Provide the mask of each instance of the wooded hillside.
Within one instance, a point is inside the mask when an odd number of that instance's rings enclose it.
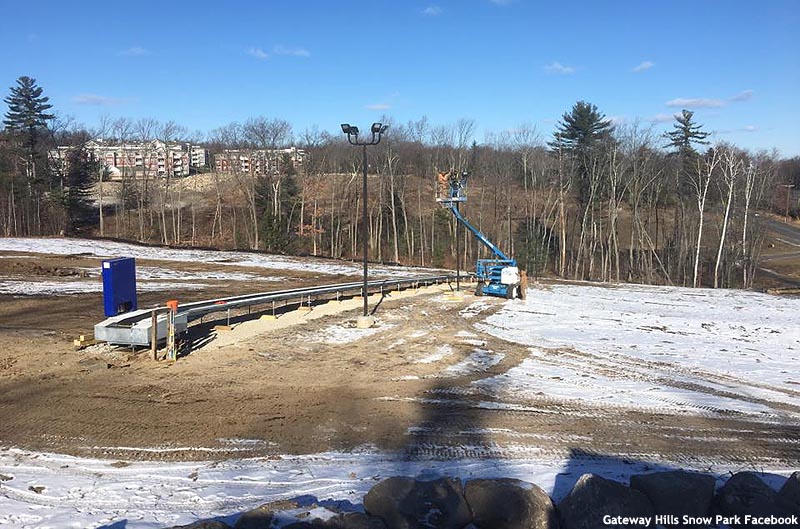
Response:
[[[578,101],[562,118],[553,133],[525,126],[475,142],[476,123],[465,118],[451,125],[432,125],[425,118],[403,124],[384,119],[389,128],[379,145],[368,148],[370,259],[428,266],[454,266],[456,225],[449,211],[436,206],[433,183],[438,170],[470,173],[464,214],[497,245],[512,253],[533,276],[553,274],[565,278],[717,286],[751,286],[764,235],[761,212],[784,202],[797,215],[782,185],[798,178],[798,159],[780,161],[775,153],[746,151],[725,143],[709,144],[708,134],[688,110],[676,115],[673,131],[664,135],[641,123],[613,125],[593,104]],[[295,135],[289,122],[277,119],[255,118],[213,130],[204,141],[212,154],[223,149],[275,149],[293,144],[307,151],[302,165],[277,155],[265,175],[242,171],[197,174],[185,178],[125,173],[111,182],[105,169],[87,158],[81,147],[92,136],[112,141],[189,139],[186,130],[171,122],[115,120],[90,133],[56,122],[34,80],[7,98],[10,107],[17,98],[39,100],[39,109],[17,105],[23,114],[6,113],[6,129],[0,142],[0,232],[6,236],[79,233],[174,245],[194,245],[352,258],[360,257],[361,149],[348,145],[344,137],[311,129]],[[466,230],[458,230],[466,269],[487,253]],[[54,164],[47,154],[56,145],[73,144],[71,164]]]

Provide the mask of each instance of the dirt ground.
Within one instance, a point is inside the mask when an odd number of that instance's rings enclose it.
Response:
[[[216,331],[216,337],[173,364],[153,361],[148,352],[98,345],[76,352],[71,341],[103,318],[100,293],[59,296],[0,296],[0,445],[81,455],[136,459],[201,459],[358,449],[367,446],[399,451],[409,457],[457,458],[468,457],[557,457],[577,453],[688,461],[702,465],[725,461],[754,467],[770,464],[800,467],[800,425],[791,421],[760,422],[735,416],[662,413],[657,410],[589,407],[552,399],[492,403],[474,391],[473,381],[505,373],[527,357],[527,348],[480,332],[473,324],[498,309],[505,300],[466,295],[460,300],[433,288],[408,299],[398,294],[384,299],[377,310],[378,326],[365,332],[354,329],[357,301],[315,320],[294,314],[298,324],[282,328],[252,319],[229,331]],[[84,256],[19,256],[0,259],[0,275],[81,278],[81,270],[98,266],[98,259]],[[211,297],[212,289],[181,292],[151,292],[140,296],[140,308],[179,295],[186,301]],[[497,362],[459,370],[476,348],[505,355]],[[342,277],[291,273],[291,284],[335,283]],[[212,292],[253,292],[253,284],[220,280]],[[139,263],[187,271],[213,270],[216,265],[193,263]],[[213,324],[208,322],[193,335],[208,335]],[[264,290],[287,287],[282,282]]]

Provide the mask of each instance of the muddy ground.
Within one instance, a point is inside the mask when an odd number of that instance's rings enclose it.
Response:
[[[691,462],[695,465],[735,462],[746,466],[773,465],[800,467],[800,425],[792,421],[761,421],[734,416],[661,413],[657,410],[589,407],[556,399],[515,399],[495,403],[474,391],[473,381],[507,372],[526,357],[528,348],[482,333],[472,325],[499,308],[505,300],[465,295],[461,300],[433,288],[412,297],[394,295],[383,299],[377,311],[378,326],[366,332],[353,329],[359,303],[349,303],[316,320],[290,311],[279,318],[295,318],[298,323],[281,329],[256,319],[234,318],[234,331],[213,330],[214,321],[194,329],[195,348],[175,364],[153,361],[148,352],[98,345],[76,352],[71,341],[103,318],[100,293],[59,296],[0,296],[0,445],[91,456],[156,459],[200,459],[357,449],[366,446],[399,451],[411,458],[516,457],[561,457],[576,453]],[[80,271],[96,269],[100,260],[86,256],[7,255],[0,260],[0,276],[99,281]],[[179,292],[147,292],[140,297],[140,307],[159,304],[173,296],[186,301],[213,297],[221,290],[229,294],[253,291],[254,283],[219,280],[212,288]],[[221,268],[213,264],[141,261],[137,264],[200,273]],[[297,285],[339,282],[343,277],[293,273],[285,281]],[[499,362],[464,363],[478,349],[503,355]],[[282,283],[257,283],[267,290],[287,287]],[[274,276],[274,270],[252,270],[246,272]]]

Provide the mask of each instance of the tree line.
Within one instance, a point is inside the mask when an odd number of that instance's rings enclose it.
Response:
[[[527,124],[476,142],[476,122],[465,118],[448,125],[433,125],[425,118],[400,124],[384,116],[389,128],[380,145],[368,149],[369,220],[366,235],[360,231],[361,155],[343,137],[313,128],[297,133],[285,119],[257,117],[215,129],[203,137],[174,123],[145,119],[104,120],[92,132],[58,119],[36,81],[23,76],[9,92],[0,149],[0,230],[4,235],[91,234],[173,245],[195,245],[348,258],[360,257],[361,237],[368,237],[370,259],[425,266],[454,266],[457,250],[464,263],[485,256],[485,249],[434,202],[434,176],[439,170],[471,174],[464,214],[499,246],[516,257],[530,274],[579,279],[720,287],[752,285],[765,233],[764,213],[778,200],[779,184],[800,180],[799,159],[782,160],[773,152],[751,152],[723,142],[710,144],[710,136],[687,109],[676,115],[672,130],[664,135],[641,123],[612,124],[595,105],[581,100],[565,112],[551,135]],[[213,154],[230,148],[245,156],[258,151],[273,153],[258,175],[234,164],[226,175],[214,172],[189,178],[124,173],[112,183],[103,167],[86,155],[85,142],[93,136],[120,143],[147,140],[203,142]],[[68,163],[54,163],[49,154],[56,145],[71,145]],[[302,164],[276,151],[291,144],[306,150]]]

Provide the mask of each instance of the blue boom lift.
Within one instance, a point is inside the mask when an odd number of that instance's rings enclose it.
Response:
[[[477,296],[488,295],[510,299],[517,298],[524,298],[525,292],[521,285],[524,280],[520,273],[516,260],[508,256],[503,252],[475,227],[466,220],[459,210],[459,204],[466,201],[465,188],[469,175],[466,171],[458,175],[456,172],[438,173],[437,202],[450,210],[459,223],[466,227],[479,241],[491,251],[495,258],[491,259],[478,259],[476,266],[476,275],[478,282],[475,293]]]

